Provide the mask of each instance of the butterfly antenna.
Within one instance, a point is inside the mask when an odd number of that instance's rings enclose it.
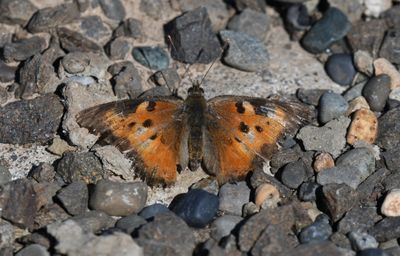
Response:
[[[228,45],[228,41],[224,41],[224,43],[222,47],[219,49],[221,50],[219,55],[218,58],[214,59],[210,66],[207,70],[203,77],[202,78],[199,84],[200,85],[202,84],[205,78],[208,74],[211,69],[217,60],[220,59],[223,53],[226,49]]]

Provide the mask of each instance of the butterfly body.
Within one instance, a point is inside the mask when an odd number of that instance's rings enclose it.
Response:
[[[82,126],[88,128],[90,132],[100,135],[99,141],[114,145],[130,157],[134,158],[135,166],[149,182],[156,183],[172,184],[177,180],[177,171],[188,167],[194,172],[202,163],[208,173],[215,176],[221,184],[231,180],[243,179],[259,162],[268,160],[277,149],[278,140],[284,136],[292,133],[312,116],[310,110],[301,104],[294,102],[242,96],[219,96],[209,100],[205,99],[203,90],[198,84],[194,84],[188,91],[188,97],[184,100],[173,97],[152,97],[118,101],[104,104],[87,109],[78,114],[77,122]]]

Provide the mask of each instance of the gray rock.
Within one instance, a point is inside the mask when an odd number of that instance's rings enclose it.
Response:
[[[28,178],[32,178],[36,180],[36,181],[40,183],[43,182],[53,182],[54,180],[55,174],[56,174],[53,166],[47,163],[42,163],[35,167],[28,173]]]
[[[0,82],[10,82],[14,80],[15,79],[15,75],[17,68],[15,67],[10,66],[6,65],[3,61],[0,60]]]
[[[335,232],[330,236],[329,240],[335,244],[339,247],[346,249],[351,250],[351,244],[347,236],[346,235],[339,232]]]
[[[320,99],[323,94],[329,90],[323,89],[307,89],[299,88],[297,92],[297,97],[304,103],[305,103],[309,105],[318,106]]]
[[[383,110],[386,104],[386,102],[389,96],[391,80],[389,76],[385,74],[381,74],[370,79],[364,87],[362,93],[364,97],[367,101],[372,111],[378,111],[378,112]]]
[[[32,244],[25,247],[17,253],[14,255],[19,256],[33,256],[31,255],[40,256],[50,256],[50,254],[44,246],[37,244]]]
[[[0,116],[3,116],[0,120],[0,143],[20,144],[33,143],[45,143],[51,140],[54,136],[59,126],[63,112],[63,106],[56,95],[49,94],[30,100],[24,100],[11,103],[3,107],[0,107]]]
[[[132,18],[128,18],[114,30],[114,37],[122,37],[120,36],[130,37],[136,39],[143,37],[143,31],[142,22],[139,20]]]
[[[244,33],[227,30],[220,31],[221,40],[228,42],[229,46],[223,58],[224,62],[229,65],[235,68],[246,71],[257,71],[261,70],[265,68],[267,64],[269,59],[269,55],[267,50],[263,44],[259,40]]]
[[[288,163],[283,169],[281,173],[281,180],[283,184],[290,188],[294,189],[298,188],[301,184],[306,178],[306,169],[304,164],[303,161],[299,160],[299,161]]]
[[[167,212],[171,211],[170,210],[166,205],[158,203],[154,203],[156,204],[149,205],[145,207],[140,211],[139,216],[142,217],[147,220],[151,220],[155,216],[161,213]]]
[[[343,97],[344,97],[346,101],[350,101],[362,95],[362,91],[366,83],[366,81],[365,81],[358,83],[351,87],[345,92],[344,91]]]
[[[169,64],[169,59],[167,54],[164,50],[159,47],[154,47],[145,46],[141,47],[135,47],[132,51],[133,58],[142,65],[155,70],[160,70],[168,68]]]
[[[64,25],[72,22],[79,18],[80,13],[75,3],[71,3],[67,4],[63,4],[53,7],[49,7],[38,10],[32,17],[29,22],[27,28],[29,32],[34,33],[43,32],[47,32],[56,27],[60,25]]]
[[[369,230],[377,221],[381,219],[381,218],[377,213],[376,207],[355,207],[348,211],[345,215],[339,222],[337,226],[338,231],[343,234],[346,234],[352,231],[365,232]]]
[[[392,179],[388,176],[391,176],[389,170],[385,168],[380,168],[373,173],[363,182],[358,186],[357,190],[359,195],[359,199],[362,204],[366,206],[376,206],[376,201],[378,197],[382,196],[384,192],[389,190],[384,188],[385,184],[385,180],[395,181],[393,182],[396,184],[393,188],[397,188],[399,184],[398,184],[396,179]],[[400,174],[399,177],[400,179]]]
[[[110,63],[109,59],[104,54],[100,54],[91,52],[77,52],[72,52],[66,55],[62,60],[62,64],[59,69],[58,72],[61,77],[66,77],[79,76],[84,77],[86,76],[95,78],[100,81],[109,80],[109,75],[107,72],[107,68]]]
[[[190,189],[201,189],[206,191],[212,194],[217,195],[218,195],[219,190],[219,186],[217,181],[215,178],[209,177],[208,178],[204,178],[195,183],[190,186]]]
[[[64,68],[65,71],[71,74],[75,74],[84,72],[86,68],[90,65],[90,61],[91,61],[90,57],[80,52],[71,52],[66,55],[62,58],[61,63]]]
[[[130,234],[142,226],[147,223],[146,219],[140,216],[135,214],[132,214],[125,217],[123,217],[117,221],[115,227],[116,227],[122,230],[128,234]]]
[[[104,22],[102,20],[99,16],[88,16],[81,19],[79,24],[82,32],[84,36],[95,42],[96,42],[100,45],[105,45],[111,39],[112,35],[112,31],[110,27]]]
[[[370,248],[377,248],[379,244],[374,237],[365,232],[355,232],[353,231],[348,234],[348,236],[354,250],[357,251],[358,251]]]
[[[340,119],[330,121],[322,127],[306,126],[301,129],[297,135],[298,139],[302,140],[304,146],[306,150],[312,150],[330,153],[333,157],[337,157],[345,146],[346,144],[346,138],[345,138],[350,121],[350,119],[342,116],[338,118]],[[327,140],[331,143],[326,143]]]
[[[239,222],[243,220],[243,218],[238,216],[230,215],[225,215],[216,219],[211,225],[211,237],[218,241],[222,238],[229,235]]]
[[[127,58],[129,53],[131,50],[131,43],[125,38],[121,37],[117,37],[108,44],[106,49],[107,51],[108,56],[113,60],[123,60]]]
[[[96,210],[92,211],[86,212],[80,215],[69,218],[79,225],[82,230],[87,233],[95,233],[101,230],[102,230],[113,227],[115,225],[116,221],[115,219],[109,216],[105,213],[100,211],[94,211]]]
[[[346,256],[355,255],[351,252],[349,252],[338,247],[334,244],[331,242],[327,241],[323,241],[323,242],[312,243],[306,244],[302,244],[295,248],[289,251],[286,255],[307,256],[319,255],[330,256]]]
[[[369,229],[368,233],[374,237],[379,242],[385,242],[400,237],[400,217],[387,217],[377,223],[371,228]]]
[[[111,19],[116,20],[122,20],[124,19],[126,14],[124,6],[120,0],[99,0],[99,5],[100,3],[101,8],[106,16]]]
[[[314,182],[305,182],[299,187],[298,192],[299,199],[303,201],[315,201],[316,199],[316,192],[320,185]]]
[[[89,194],[88,189],[86,184],[80,181],[72,183],[65,187],[61,189],[57,195],[57,198],[68,212],[72,215],[76,215],[83,214],[88,208],[88,202]]]
[[[37,9],[29,0],[3,0],[0,4],[0,22],[10,24],[19,24],[23,26],[25,26],[28,20]]]
[[[145,255],[164,255],[168,256],[177,255],[191,255],[195,247],[195,238],[193,232],[182,219],[171,212],[165,212],[155,216],[153,221],[146,224],[138,231],[138,236],[136,241],[143,249]]]
[[[249,202],[250,198],[250,189],[245,182],[239,182],[235,183],[226,183],[220,188],[219,195],[220,202],[219,205],[219,210],[225,212],[226,214],[230,214],[240,216],[242,215],[242,208],[245,203]]]
[[[14,227],[8,222],[4,220],[0,220],[0,239],[1,237],[0,244],[0,248],[13,247],[14,239],[15,241]]]
[[[94,209],[98,210],[103,211],[108,214],[114,216],[127,216],[133,213],[138,213],[144,206],[146,202],[147,198],[147,184],[140,182],[133,182],[125,183],[115,182],[107,180],[102,180],[97,183],[93,192],[90,199],[90,206]]]
[[[66,183],[71,183],[75,181],[82,181],[86,183],[86,184],[95,183],[100,180],[106,178],[108,175],[103,169],[102,165],[99,159],[91,152],[78,153],[76,152],[66,152],[63,157],[57,164],[56,171]]]
[[[393,28],[395,29],[390,29],[386,31],[384,39],[381,47],[379,52],[379,56],[385,58],[391,62],[392,63],[396,64],[400,64],[400,53],[398,53],[397,47],[400,43],[400,30],[397,28]]]
[[[152,18],[156,20],[160,19],[161,16],[162,18],[162,15],[166,8],[165,3],[161,0],[141,0],[140,3],[139,10],[145,13]]]
[[[355,51],[361,50],[365,51],[371,54],[372,57],[376,57],[382,42],[385,32],[387,28],[387,25],[384,19],[371,19],[366,21],[361,20],[354,22],[352,27],[350,31],[347,35],[348,41],[354,53]],[[378,27],[382,29],[378,29],[380,30],[374,29]]]
[[[52,223],[56,221],[62,221],[67,219],[71,216],[59,205],[55,203],[49,203],[41,208],[37,213],[34,219],[34,224],[33,229],[36,230],[43,228]]]
[[[378,130],[377,145],[387,150],[398,148],[400,145],[400,107],[392,109],[387,112],[378,119]]]
[[[4,160],[0,158],[0,186],[9,182],[10,181],[11,181],[12,176],[8,168],[8,166]]]
[[[122,62],[116,63],[112,65],[108,68],[108,72],[113,75],[112,81],[114,85],[114,92],[118,98],[124,98],[126,97],[135,98],[143,92],[143,88],[141,76],[140,76],[138,71],[131,62],[125,61],[127,62]]]
[[[357,195],[356,191],[347,185],[345,184],[340,184],[330,183],[322,187],[323,200],[323,204],[324,204],[331,218],[336,222],[349,210],[357,203],[356,199]]]
[[[114,146],[110,145],[107,145],[103,147],[99,147],[94,150],[97,157],[99,157],[103,165],[103,167],[106,171],[114,173],[117,176],[119,176],[126,180],[131,181],[133,180],[135,175],[132,161],[128,159]]]
[[[43,51],[46,47],[46,40],[39,36],[35,36],[27,39],[22,39],[13,43],[9,43],[5,44],[2,52],[2,56],[6,62],[18,61],[22,61],[27,59],[32,56]]]
[[[281,226],[272,224],[269,224],[266,228],[261,234],[251,250],[251,255],[257,256],[268,255],[287,255],[288,250],[289,250],[298,244],[292,242],[293,238],[293,234],[287,233],[283,230]]]
[[[328,240],[328,239],[332,234],[332,227],[330,226],[329,219],[326,215],[322,214],[317,217],[317,218],[315,222],[308,226],[302,229],[299,235],[299,239],[301,243],[307,243],[321,241]]]
[[[322,171],[317,175],[317,182],[322,185],[325,185],[331,183],[338,183],[336,184],[344,183],[348,185],[354,189],[370,175],[375,171],[375,160],[374,156],[368,149],[364,148],[357,148],[348,151],[339,157],[336,162],[336,166]]]
[[[353,60],[353,56],[349,54],[337,53],[339,54],[334,54],[330,56],[325,64],[325,68],[328,75],[333,81],[339,84],[344,86],[352,84],[354,78],[357,72],[354,65]]]
[[[54,182],[47,182],[37,183],[33,182],[34,189],[36,194],[36,208],[39,209],[45,207],[54,203],[53,200],[57,192],[57,191],[61,189],[60,185]]]
[[[327,123],[328,122],[345,114],[349,106],[347,102],[344,98],[344,97],[339,94],[338,94],[331,92],[325,92],[321,97],[319,103],[319,110],[318,115],[319,121],[323,124]]]
[[[385,163],[388,169],[392,171],[395,171],[399,169],[400,165],[400,158],[398,157],[400,154],[400,148],[394,148],[392,149],[391,149],[382,153],[381,153],[385,161]]]
[[[65,51],[70,52],[85,52],[102,53],[103,49],[101,45],[100,45],[96,42],[88,38],[81,33],[67,28],[65,27],[58,27],[57,30],[58,35],[61,45],[61,46]]]
[[[235,15],[228,23],[227,28],[234,31],[245,33],[262,41],[264,40],[268,31],[269,25],[269,20],[267,14],[262,12],[258,12],[248,8],[243,10],[240,14]]]

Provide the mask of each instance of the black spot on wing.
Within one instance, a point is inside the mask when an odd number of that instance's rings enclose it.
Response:
[[[133,128],[136,124],[136,122],[130,122],[128,125],[129,128]]]
[[[150,101],[149,100],[148,105],[146,108],[147,111],[150,112],[154,111],[155,110],[156,102],[152,101]]]
[[[236,107],[236,111],[241,114],[245,113],[245,109],[243,105],[243,103],[244,102],[240,101],[235,104]]]
[[[155,140],[157,138],[157,134],[155,134],[150,137],[151,140]]]
[[[256,124],[255,128],[257,131],[261,133],[261,131],[262,133],[264,129],[261,127],[257,125]]]
[[[249,131],[249,126],[244,123],[245,122],[240,122],[239,129],[240,131],[244,133],[248,133]]]
[[[143,122],[142,126],[143,124],[143,127],[147,128],[152,126],[152,122],[153,123],[151,119],[147,119]]]

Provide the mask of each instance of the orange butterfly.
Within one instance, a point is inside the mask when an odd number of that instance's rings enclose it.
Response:
[[[285,135],[291,134],[310,119],[311,113],[310,109],[299,103],[294,102],[241,96],[218,96],[207,101],[204,96],[204,92],[199,83],[195,83],[188,91],[188,97],[184,100],[171,96],[165,96],[131,99],[108,103],[87,109],[80,112],[77,118],[79,125],[88,128],[91,133],[100,135],[100,141],[114,145],[130,157],[134,158],[135,165],[148,182],[164,183],[168,185],[174,183],[177,177],[177,172],[188,166],[194,172],[202,162],[208,173],[215,176],[220,184],[233,180],[243,179],[262,160],[268,160],[273,152],[277,150],[277,141]]]

